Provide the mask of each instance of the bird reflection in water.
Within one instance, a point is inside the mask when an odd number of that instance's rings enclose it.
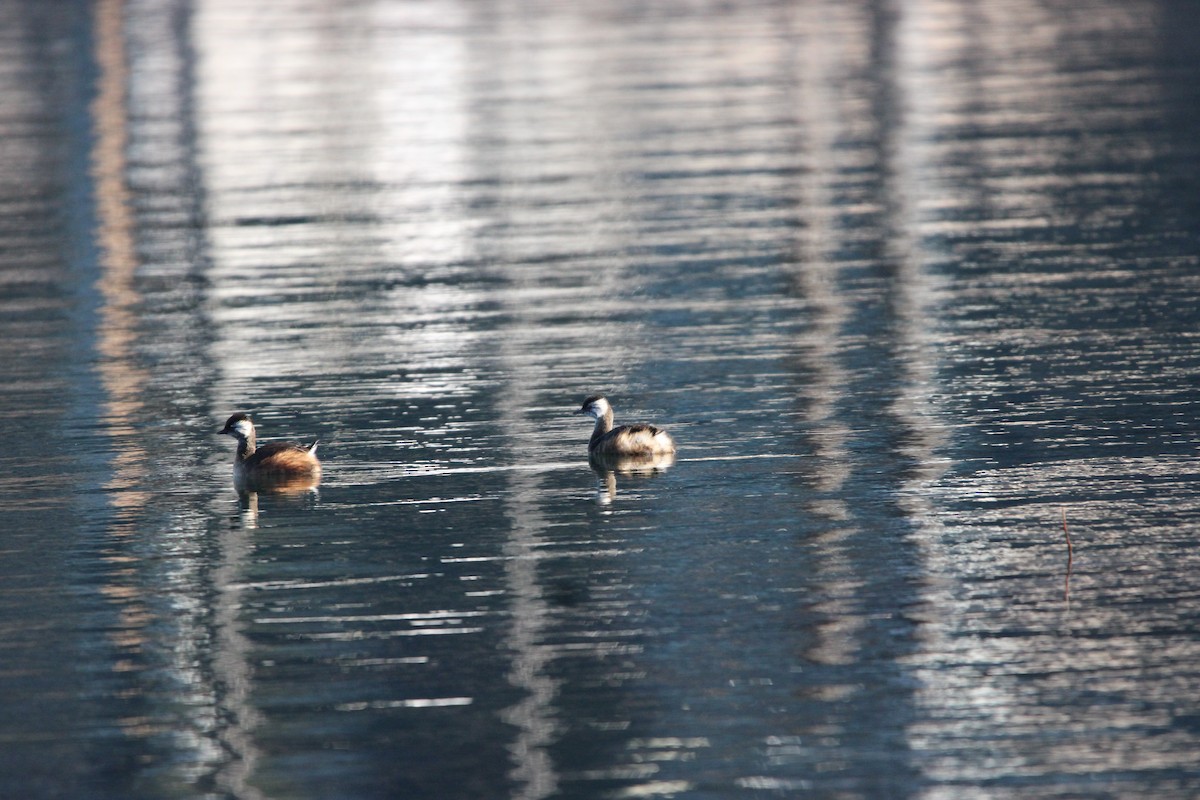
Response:
[[[609,455],[592,453],[589,458],[589,464],[601,481],[597,491],[597,502],[601,505],[609,505],[615,500],[617,492],[617,476],[640,478],[646,478],[660,475],[675,463],[675,452],[633,455]]]
[[[284,503],[300,503],[317,496],[320,479],[320,474],[313,475],[289,475],[249,478],[242,476],[235,476],[234,485],[239,497],[240,521],[243,528],[252,529],[257,527],[259,512],[259,494],[280,498]]]

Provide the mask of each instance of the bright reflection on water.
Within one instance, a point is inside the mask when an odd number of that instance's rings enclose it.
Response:
[[[6,514],[0,617],[3,642],[0,796],[65,797],[1190,797],[1200,793],[1200,601],[1196,474],[1200,72],[1198,16],[1182,2],[832,2],[616,5],[108,0],[66,5],[20,0],[0,7],[0,282],[0,409],[6,428],[0,495]],[[238,410],[253,413],[262,440],[321,438],[322,484],[238,495],[231,485],[232,443],[214,431]],[[618,421],[664,425],[681,447],[675,462],[588,464],[590,421],[571,413],[597,390],[613,399]]]

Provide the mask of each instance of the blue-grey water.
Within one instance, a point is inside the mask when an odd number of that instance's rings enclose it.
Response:
[[[906,0],[596,3],[357,0],[7,0],[0,8],[0,790],[3,798],[1188,798],[1200,795],[1200,13],[1188,0]],[[233,411],[250,411],[264,439],[319,440],[325,475],[317,491],[238,495],[232,484],[233,441],[214,433]],[[572,413],[594,391],[609,395],[621,420],[666,426],[680,444],[677,462],[661,470],[593,471],[585,455],[590,421]]]

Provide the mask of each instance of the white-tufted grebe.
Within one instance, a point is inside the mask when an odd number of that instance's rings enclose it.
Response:
[[[234,475],[236,481],[284,481],[295,478],[319,478],[321,470],[320,462],[316,456],[317,442],[307,447],[291,443],[270,443],[256,448],[256,433],[253,423],[245,413],[236,413],[229,418],[219,433],[235,437],[238,441],[234,465]]]
[[[586,399],[578,413],[592,416],[596,422],[588,447],[590,456],[612,457],[617,456],[631,456],[635,457],[671,454],[675,453],[675,445],[671,437],[663,430],[652,425],[644,424],[625,425],[614,428],[612,407],[604,396],[594,395]]]

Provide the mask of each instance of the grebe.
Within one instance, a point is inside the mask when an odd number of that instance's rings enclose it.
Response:
[[[256,435],[253,423],[245,413],[236,413],[229,418],[219,433],[237,438],[238,442],[234,465],[235,479],[239,481],[278,480],[301,477],[318,478],[321,470],[320,463],[316,456],[317,442],[307,447],[290,443],[270,443],[256,448]]]
[[[589,415],[597,420],[588,447],[589,455],[606,457],[621,456],[652,456],[675,453],[675,444],[666,431],[649,424],[638,424],[613,427],[613,412],[610,404],[604,396],[594,395],[586,399],[578,413]]]

